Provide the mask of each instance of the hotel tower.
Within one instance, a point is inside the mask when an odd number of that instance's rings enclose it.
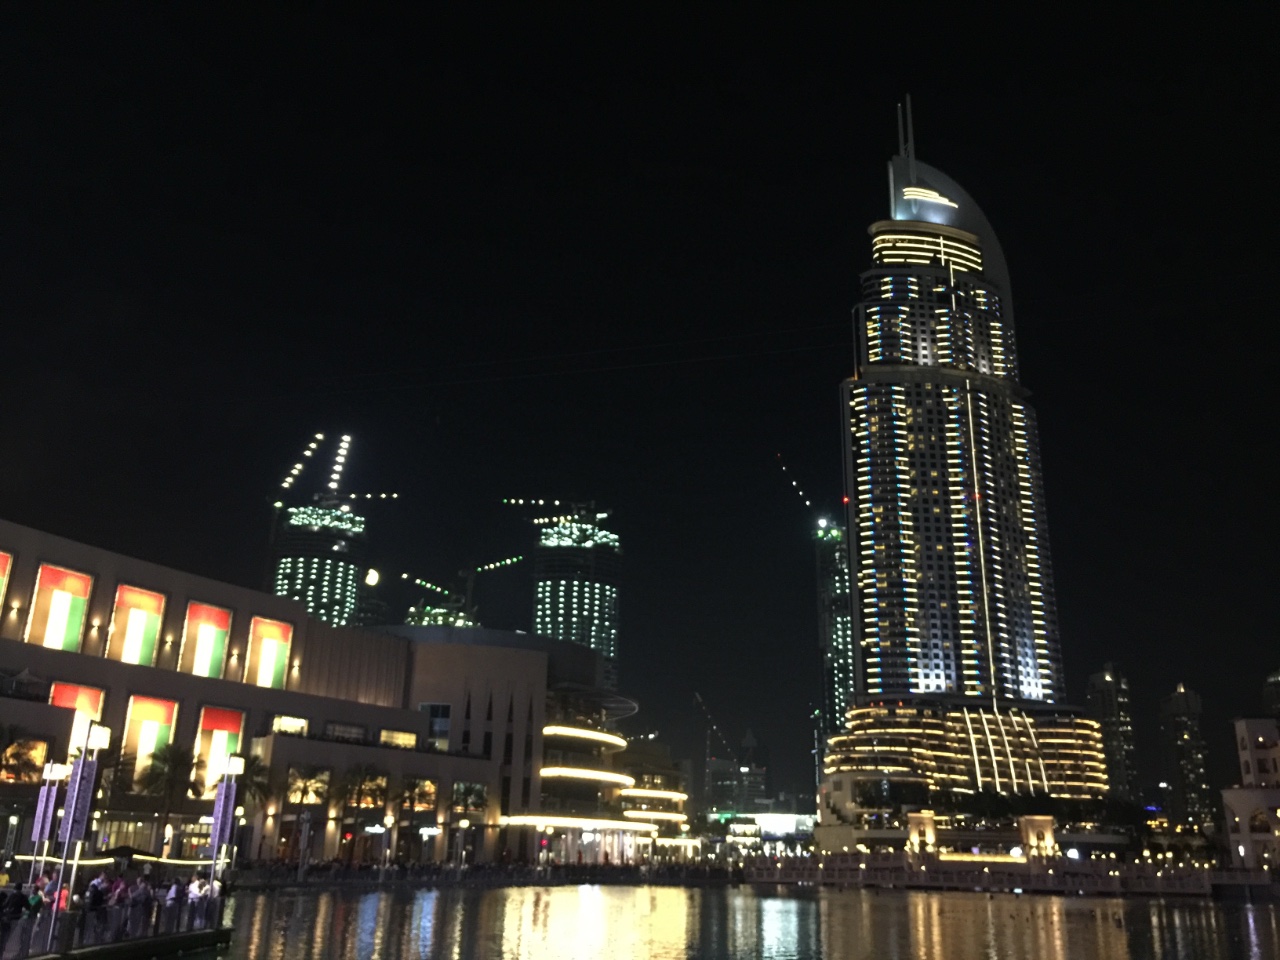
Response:
[[[996,235],[978,205],[952,178],[916,159],[909,121],[889,167],[889,217],[870,225],[871,267],[861,274],[861,299],[855,312],[856,370],[842,388],[845,430],[845,481],[853,594],[854,694],[843,732],[830,740],[825,771],[860,774],[884,793],[886,783],[910,784],[933,795],[938,790],[1094,796],[1107,790],[1094,722],[1058,705],[1063,683],[1036,417],[1019,377],[1008,267]]]

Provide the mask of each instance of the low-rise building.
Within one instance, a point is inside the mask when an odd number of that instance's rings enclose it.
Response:
[[[8,736],[0,754],[0,807],[8,807],[13,850],[24,849],[43,766],[82,750],[92,724],[112,730],[89,849],[126,845],[194,857],[207,850],[214,786],[234,754],[256,758],[240,781],[240,804],[245,808],[236,840],[240,856],[265,859],[432,860],[533,859],[548,831],[606,833],[619,860],[633,852],[625,838],[654,828],[621,817],[616,791],[631,779],[612,772],[604,752],[582,767],[621,779],[596,776],[572,812],[564,808],[550,782],[544,751],[564,741],[547,728],[568,725],[607,743],[609,723],[636,708],[633,702],[601,687],[602,656],[582,645],[505,631],[406,626],[336,627],[308,617],[301,602],[203,578],[0,520],[0,678],[0,717]],[[171,804],[146,792],[146,772],[174,744],[192,757],[192,794]]]
[[[1234,726],[1240,778],[1239,785],[1221,791],[1225,814],[1226,834],[1233,867],[1249,869],[1269,868],[1280,864],[1280,719],[1268,718],[1236,719]]]

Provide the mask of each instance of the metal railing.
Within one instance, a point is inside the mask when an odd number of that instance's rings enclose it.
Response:
[[[51,909],[43,908],[34,914],[26,911],[12,915],[7,909],[0,919],[0,960],[15,960],[120,942],[216,930],[222,929],[223,899],[203,897],[192,902],[151,899],[144,903],[126,903],[96,908],[78,908],[55,915]],[[12,889],[5,892],[11,897],[23,895]]]

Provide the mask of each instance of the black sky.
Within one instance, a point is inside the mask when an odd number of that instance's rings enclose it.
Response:
[[[780,787],[802,787],[809,770],[807,716],[818,674],[811,519],[774,464],[780,452],[823,512],[834,513],[840,492],[838,382],[851,371],[849,312],[870,253],[865,227],[884,215],[896,100],[914,94],[919,157],[953,175],[983,206],[1011,262],[1023,375],[1039,411],[1069,692],[1078,699],[1088,673],[1110,657],[1131,675],[1143,745],[1151,745],[1157,699],[1181,680],[1203,693],[1217,780],[1231,775],[1229,716],[1257,710],[1262,675],[1280,666],[1266,604],[1274,579],[1273,453],[1277,163],[1272,21],[986,23],[725,11],[689,18],[538,16],[486,7],[477,15],[346,13],[338,6],[244,7],[7,6],[0,29],[0,308],[3,312],[4,453],[0,460],[0,516],[219,579],[258,585],[273,490],[312,431],[353,433],[352,486],[401,492],[397,510],[370,515],[382,565],[441,581],[462,565],[528,551],[531,531],[501,497],[589,498],[613,508],[626,551],[622,677],[654,726],[686,753],[700,751],[699,690],[733,739],[751,726],[770,753]],[[529,627],[530,571],[514,567],[481,584],[484,618],[494,626]]]

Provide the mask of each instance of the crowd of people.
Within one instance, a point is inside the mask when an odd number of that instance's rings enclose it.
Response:
[[[86,883],[77,879],[75,892],[63,883],[60,870],[44,870],[26,884],[6,882],[0,889],[0,957],[20,957],[42,952],[51,939],[67,947],[91,945],[216,926],[222,884],[202,871],[188,876],[156,877],[145,867],[141,870],[102,870],[87,874]],[[56,938],[49,935],[55,921],[59,928]],[[9,949],[16,936],[17,947]]]

